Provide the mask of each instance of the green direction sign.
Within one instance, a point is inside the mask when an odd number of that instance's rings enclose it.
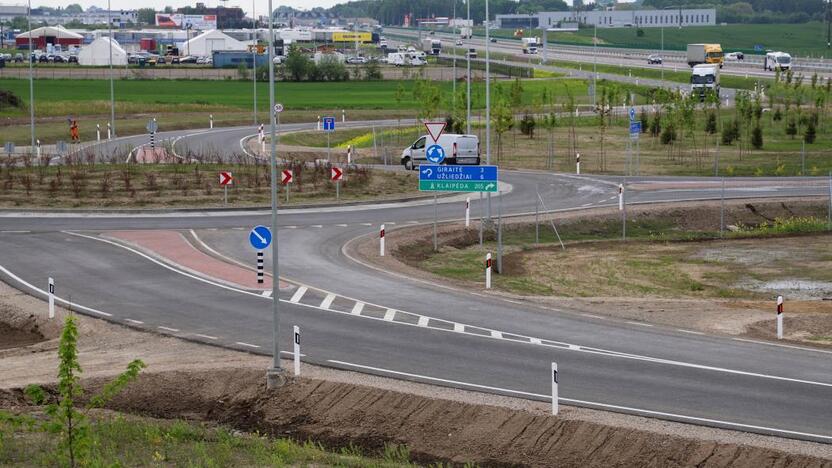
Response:
[[[466,181],[444,180],[419,180],[419,191],[426,191],[459,192],[498,192],[497,181]]]

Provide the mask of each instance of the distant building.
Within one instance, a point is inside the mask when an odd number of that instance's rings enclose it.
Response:
[[[68,30],[60,26],[45,26],[17,35],[15,39],[17,48],[21,49],[29,47],[29,41],[31,40],[33,49],[45,49],[50,45],[60,45],[62,49],[67,49],[72,46],[80,46],[83,41],[83,36]]]
[[[497,27],[510,29],[523,28],[553,28],[562,23],[578,23],[582,26],[593,26],[610,28],[617,27],[640,27],[638,28],[685,26],[701,26],[716,25],[716,10],[712,8],[702,9],[631,10],[603,10],[574,12],[570,11],[556,12],[544,12],[528,15],[496,15]]]
[[[91,43],[82,47],[78,54],[78,64],[86,66],[99,66],[108,65],[112,56],[112,65],[119,66],[127,65],[128,59],[126,51],[120,46],[118,42],[107,37],[100,37]]]
[[[222,29],[244,28],[251,25],[251,19],[246,19],[242,9],[238,7],[225,7],[207,8],[204,3],[196,3],[196,7],[186,7],[178,8],[175,12],[185,15],[216,15],[216,29]]]
[[[26,6],[10,5],[0,5],[0,22],[5,22],[10,21],[16,17],[26,16],[28,10]]]

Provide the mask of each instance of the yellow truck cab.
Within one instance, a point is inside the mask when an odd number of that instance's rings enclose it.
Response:
[[[688,44],[687,49],[687,61],[689,66],[693,67],[700,64],[715,64],[722,68],[724,61],[724,54],[720,44]]]

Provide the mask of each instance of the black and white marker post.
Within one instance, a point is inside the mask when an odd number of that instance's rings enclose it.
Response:
[[[209,114],[209,129],[213,129],[214,127],[214,121],[213,114]]]
[[[300,333],[299,326],[293,326],[293,340],[294,374],[296,377],[300,377]]]
[[[49,318],[51,319],[55,317],[55,301],[54,303],[55,286],[54,279],[50,277],[48,279],[48,294]]]
[[[385,226],[383,223],[380,228],[379,235],[379,242],[380,256],[384,257],[385,253]]]
[[[551,364],[552,392],[552,415],[555,416],[557,415],[559,410],[558,397],[558,368],[556,362],[552,362]]]
[[[776,321],[776,329],[777,339],[783,339],[783,315],[784,307],[783,303],[784,301],[782,295],[778,295],[776,304],[777,304],[776,308],[777,312]]]
[[[112,137],[112,126],[110,122],[108,122],[107,125],[107,138],[109,141]]]
[[[96,124],[96,132],[97,142],[100,142],[101,140],[101,131],[100,124]]]
[[[257,258],[256,262],[257,268],[257,284],[264,284],[264,251],[257,251],[256,254]]]
[[[486,257],[485,266],[485,285],[486,289],[491,289],[492,260],[491,253],[487,253]]]
[[[466,197],[465,210],[465,225],[466,229],[470,227],[470,197]]]
[[[580,153],[576,153],[576,174],[579,175],[580,175]]]

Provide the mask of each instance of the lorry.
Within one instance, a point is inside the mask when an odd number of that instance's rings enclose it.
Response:
[[[522,49],[524,54],[537,54],[539,49],[542,45],[539,37],[528,37],[526,38],[522,38],[522,44],[523,48]]]
[[[698,64],[693,67],[690,80],[691,86],[691,97],[698,96],[700,101],[704,101],[706,96],[711,93],[715,94],[716,98],[719,99],[720,91],[720,67],[716,64]]]
[[[461,28],[460,29],[460,39],[471,39],[472,37],[472,28],[468,27],[463,27]]]
[[[768,52],[764,59],[764,70],[768,70],[773,71],[777,69],[782,70],[791,70],[791,58],[790,54],[782,52]]]
[[[442,44],[440,39],[432,38],[427,38],[422,40],[422,49],[426,54],[431,55],[439,55],[441,51]]]
[[[434,164],[427,160],[426,150],[434,144],[441,146],[444,151],[445,159],[439,164],[479,165],[481,160],[480,145],[477,135],[459,134],[442,134],[435,143],[429,135],[423,135],[402,151],[401,163],[407,170],[416,170],[420,164]]]
[[[724,61],[724,55],[720,44],[687,44],[687,62],[690,67],[693,67],[700,64],[715,64],[722,68]]]

